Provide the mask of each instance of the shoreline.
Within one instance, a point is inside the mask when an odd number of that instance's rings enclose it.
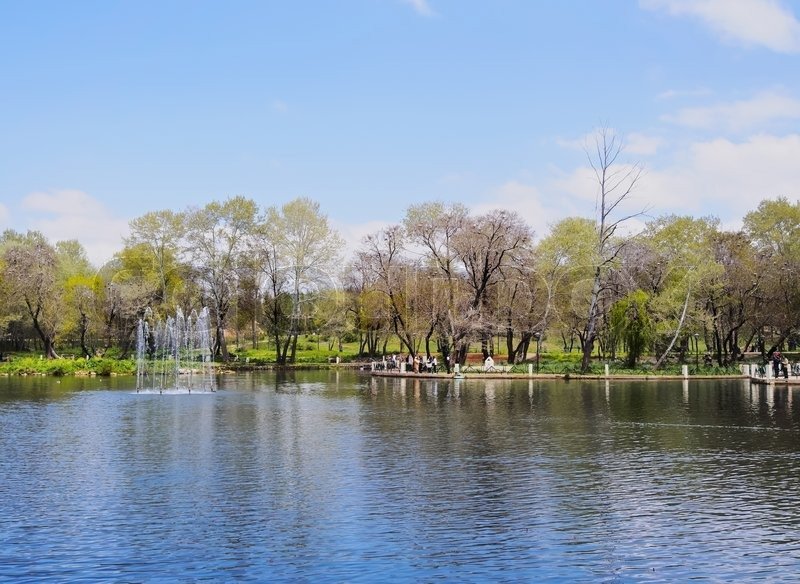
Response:
[[[645,380],[649,381],[666,380],[715,379],[751,379],[746,375],[739,374],[701,375],[694,375],[686,377],[681,375],[625,374],[612,374],[608,375],[598,374],[559,374],[541,373],[537,374],[496,372],[480,373],[463,373],[458,377],[452,373],[426,373],[373,371],[371,375],[375,377],[391,378],[434,379],[463,379],[467,380],[486,379],[542,379],[565,380]]]

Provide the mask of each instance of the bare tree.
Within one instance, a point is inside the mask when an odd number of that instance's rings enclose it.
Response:
[[[430,265],[437,275],[433,279],[434,307],[436,314],[432,321],[439,329],[439,344],[443,354],[445,364],[449,366],[448,357],[451,351],[465,335],[467,330],[464,326],[464,309],[459,307],[463,280],[455,247],[458,234],[463,231],[467,222],[468,212],[465,206],[457,203],[446,205],[440,202],[433,202],[412,206],[407,211],[404,223],[407,235],[413,243],[422,246],[427,252]]]
[[[624,147],[621,141],[609,128],[603,127],[598,130],[594,138],[594,146],[592,150],[587,149],[587,157],[598,187],[597,204],[597,224],[594,273],[586,323],[582,336],[583,340],[583,351],[581,369],[584,373],[589,370],[590,361],[598,331],[600,300],[605,288],[608,272],[626,241],[616,236],[617,229],[627,220],[642,215],[645,211],[640,211],[629,214],[619,214],[621,204],[630,196],[643,174],[643,167],[637,163],[630,165],[623,164],[617,161]]]
[[[516,255],[521,254],[527,255],[532,233],[528,225],[514,212],[503,210],[496,210],[467,221],[467,227],[459,233],[455,240],[455,249],[464,270],[466,283],[471,297],[467,311],[471,328],[478,333],[481,341],[484,357],[489,356],[489,340],[492,333],[492,321],[496,316],[488,305],[489,292],[503,277],[503,270],[514,264]],[[462,365],[466,358],[468,339],[466,333],[459,340],[457,358]]]

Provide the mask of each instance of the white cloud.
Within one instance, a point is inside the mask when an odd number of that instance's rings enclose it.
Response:
[[[727,103],[720,103],[706,107],[697,107],[680,109],[676,114],[662,117],[666,121],[688,127],[706,129],[718,129],[732,131],[740,131],[758,127],[773,121],[800,119],[800,100],[774,91],[761,93],[750,99]]]
[[[637,232],[649,218],[671,213],[698,217],[710,215],[718,217],[725,229],[737,229],[746,213],[756,208],[762,200],[783,196],[793,200],[800,199],[800,134],[782,136],[760,134],[740,141],[719,138],[691,144],[666,163],[649,162],[631,195],[618,210],[617,217],[645,211],[646,215],[629,220],[622,228],[627,233]],[[597,180],[592,170],[585,164],[538,185],[526,180],[510,180],[486,192],[482,200],[469,206],[471,213],[480,214],[499,208],[515,211],[530,225],[538,239],[548,234],[552,225],[562,219],[573,216],[594,218],[598,192]],[[398,221],[377,221],[353,224],[330,220],[346,242],[344,255],[349,258],[360,247],[363,237]]]
[[[86,193],[76,190],[59,190],[46,192],[34,192],[24,197],[21,202],[21,209],[27,214],[27,228],[40,231],[52,242],[76,239],[83,245],[90,260],[98,266],[109,260],[123,245],[122,238],[128,234],[128,221],[115,216],[104,204]]]
[[[800,157],[800,135],[796,134],[782,137],[762,134],[741,142],[719,139],[697,143],[691,146],[685,159],[670,167],[652,171],[643,179],[641,191],[644,198],[652,204],[654,213],[671,212],[696,215],[715,214],[724,222],[738,221],[763,200],[783,196],[793,199],[800,199],[800,166],[796,165]]]
[[[630,154],[642,156],[654,155],[664,143],[662,138],[655,136],[648,135],[640,133],[630,133],[624,139],[624,152]]]
[[[562,202],[552,198],[545,197],[537,187],[514,180],[511,180],[495,188],[489,192],[486,201],[471,205],[470,212],[477,214],[482,214],[497,209],[503,209],[517,212],[527,223],[534,230],[536,238],[540,238],[549,231],[549,225],[571,213],[565,213],[565,208]]]
[[[372,234],[393,224],[387,221],[370,221],[362,223],[348,223],[335,219],[329,218],[330,226],[337,231],[344,241],[344,248],[341,255],[347,260],[353,256],[354,252],[360,249],[364,237]]]
[[[599,186],[597,178],[593,170],[587,166],[583,166],[562,177],[555,179],[549,186],[547,190],[555,195],[550,197],[558,201],[561,212],[557,218],[570,216],[595,217],[599,193]],[[652,203],[647,196],[643,195],[642,185],[650,177],[644,172],[638,182],[629,195],[618,208],[618,215],[625,215],[637,213],[651,207]],[[634,170],[634,166],[621,164],[616,167],[616,171],[623,172]]]
[[[416,12],[421,15],[426,16],[433,16],[434,12],[426,0],[401,0],[405,3],[411,5]]]
[[[688,16],[698,19],[724,40],[747,46],[762,46],[774,51],[784,53],[800,53],[800,24],[789,8],[776,0],[640,0],[640,7],[650,10],[662,11],[674,16]]]
[[[557,138],[555,142],[560,147],[570,150],[579,150],[577,151],[585,150],[587,144],[588,144],[587,140],[590,135],[588,134],[582,137],[574,139],[562,138]]]
[[[650,216],[671,214],[718,217],[725,228],[735,228],[741,225],[742,218],[763,200],[784,196],[791,200],[800,200],[800,133],[783,136],[760,134],[738,141],[720,138],[693,143],[668,162],[656,165],[655,161],[648,165],[630,196],[618,210],[617,217],[644,211]],[[541,188],[546,194],[544,211],[558,219],[569,216],[593,217],[598,191],[597,180],[588,166],[581,166],[555,179]],[[644,217],[629,224],[627,229],[636,231]]]

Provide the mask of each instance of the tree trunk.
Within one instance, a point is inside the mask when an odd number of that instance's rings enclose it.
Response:
[[[598,265],[595,270],[593,289],[591,294],[589,314],[586,328],[582,344],[582,350],[581,373],[587,373],[590,367],[591,357],[594,348],[594,344],[596,337],[596,330],[598,313],[599,299],[601,288],[601,270]]]
[[[86,344],[86,338],[88,326],[88,319],[86,314],[81,314],[80,319],[80,345],[85,357],[90,357],[93,355]]]
[[[658,370],[674,345],[681,331],[686,315],[690,297],[690,290],[688,290],[679,322],[674,335],[668,346],[655,365],[654,369]]]

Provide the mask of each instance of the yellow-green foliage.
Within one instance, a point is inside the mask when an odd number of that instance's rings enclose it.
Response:
[[[135,363],[131,360],[123,360],[96,358],[87,359],[41,359],[37,357],[19,357],[0,363],[0,374],[17,375],[52,375],[56,376],[77,375],[127,375],[135,373]]]

